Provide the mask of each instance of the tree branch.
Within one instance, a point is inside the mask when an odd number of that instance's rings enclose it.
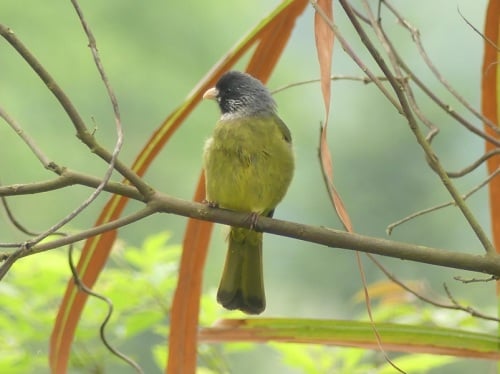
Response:
[[[47,181],[24,184],[19,184],[0,186],[0,196],[13,196],[33,194],[51,191],[74,185],[80,185],[95,188],[103,181],[97,177],[81,173],[68,169],[63,169],[60,176],[55,179]],[[134,187],[127,184],[110,181],[104,185],[103,190],[105,191],[124,196],[140,201],[144,202],[146,201],[143,195]]]
[[[312,226],[293,222],[263,217],[259,217],[255,225],[256,230],[331,247],[358,251],[434,265],[479,272],[496,276],[500,276],[500,256],[494,255],[487,255],[481,256],[441,249],[399,242],[340,231],[328,228]],[[248,213],[244,213],[209,207],[204,204],[186,201],[158,193],[150,199],[146,208],[137,213],[82,232],[74,235],[35,245],[20,256],[22,257],[73,243],[131,223],[157,212],[167,213],[225,224],[239,227],[250,228],[252,224]]]
[[[67,114],[76,130],[78,138],[94,153],[109,164],[113,157],[109,151],[100,145],[94,137],[92,132],[88,130],[83,120],[75,107],[69,98],[48,72],[22,42],[17,38],[12,30],[3,24],[0,24],[0,33],[31,67],[37,74],[58,101]],[[146,196],[152,193],[151,188],[131,169],[118,159],[115,161],[115,168],[120,174],[134,185],[142,194]]]

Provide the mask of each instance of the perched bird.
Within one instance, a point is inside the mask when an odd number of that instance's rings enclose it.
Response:
[[[253,219],[259,215],[271,217],[277,204],[282,200],[292,179],[294,168],[294,159],[291,144],[291,134],[284,122],[277,115],[275,102],[267,88],[258,80],[245,73],[233,71],[224,74],[214,87],[205,92],[204,99],[216,99],[222,114],[215,127],[212,137],[205,143],[203,159],[206,181],[206,200],[211,205],[231,210],[251,213]],[[238,309],[249,314],[260,314],[265,308],[265,299],[262,264],[262,233],[243,228],[231,227],[228,237],[229,244],[223,272],[217,295],[217,301],[227,309]]]

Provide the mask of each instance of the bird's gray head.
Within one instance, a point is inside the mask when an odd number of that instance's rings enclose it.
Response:
[[[238,116],[243,115],[258,115],[275,112],[276,105],[269,91],[260,81],[248,74],[237,71],[230,71],[223,75],[216,84],[213,94],[219,105],[222,114],[230,116],[234,115]]]

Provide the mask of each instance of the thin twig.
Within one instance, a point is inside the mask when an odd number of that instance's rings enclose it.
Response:
[[[483,131],[475,126],[469,121],[455,111],[451,106],[447,104],[443,101],[428,87],[424,83],[408,66],[403,60],[394,48],[393,51],[394,55],[398,58],[398,62],[406,74],[409,76],[411,81],[415,83],[436,105],[444,111],[468,130],[476,135],[489,142],[498,146],[500,146],[500,140],[499,140],[488,134]]]
[[[342,80],[351,81],[355,81],[360,82],[366,85],[374,82],[368,77],[353,76],[343,75],[333,75],[329,78],[333,81],[344,81]],[[320,83],[322,79],[310,79],[312,80],[307,80],[295,82],[282,86],[271,91],[273,95],[282,91],[292,88],[310,84],[315,83]],[[378,80],[381,81],[387,80],[387,77],[377,77]]]
[[[1,202],[9,220],[14,226],[16,228],[21,232],[29,236],[34,236],[38,235],[38,234],[28,229],[17,220],[11,209],[5,196],[0,196]],[[1,187],[1,183],[0,181],[0,185]],[[0,245],[1,247],[1,242]]]
[[[458,178],[463,176],[471,172],[484,163],[485,161],[494,156],[500,154],[500,148],[498,148],[490,151],[481,156],[478,160],[474,161],[473,163],[466,167],[461,170],[454,172],[449,172],[447,173],[450,178]]]
[[[498,45],[481,32],[469,22],[461,12],[458,6],[457,5],[457,10],[459,14],[462,18],[467,24],[470,27],[487,43],[496,50],[500,52],[500,49]],[[483,76],[486,76],[489,70],[494,68],[499,62],[498,60],[494,62],[491,62],[483,72]],[[500,130],[497,125],[492,128],[498,133]],[[489,119],[488,126],[490,122],[489,118],[485,117],[488,121]]]
[[[461,305],[452,298],[451,298],[453,305],[442,303],[429,298],[424,296],[418,292],[414,290],[401,281],[387,270],[374,256],[368,254],[368,256],[374,263],[385,275],[389,279],[393,282],[425,303],[430,304],[436,307],[453,310],[458,310],[463,311],[471,315],[471,316],[480,318],[486,320],[496,321],[500,322],[498,318],[486,315],[470,307],[465,307]],[[445,290],[449,298],[451,296],[445,284]]]
[[[5,261],[0,267],[0,280],[2,280],[17,259],[56,248],[75,243],[82,240],[125,226],[142,219],[155,213],[156,212],[147,205],[145,208],[135,213],[107,223],[102,225],[93,227],[90,229],[84,230],[76,234],[68,235],[60,239],[57,239],[33,245],[28,241],[20,245],[18,250],[10,253],[5,253],[0,254],[0,262]]]
[[[398,226],[415,218],[447,207],[456,205],[455,201],[451,201],[439,204],[416,212],[393,223],[387,226],[386,231],[387,235],[391,235],[393,230]],[[473,188],[468,192],[461,197],[464,201],[472,195],[483,187],[487,185],[493,178],[500,174],[500,168],[499,168],[490,175],[483,181],[478,185]]]
[[[485,41],[491,46],[499,52],[500,52],[500,49],[498,45],[487,37],[474,26],[462,13],[459,6],[457,4],[457,11],[462,18],[470,28],[474,31]]]
[[[74,185],[78,185],[96,188],[103,182],[100,178],[68,169],[64,169],[60,176],[53,180],[23,184],[17,184],[2,186],[0,186],[0,196],[13,196],[33,194],[44,192],[52,191]],[[144,196],[134,187],[127,184],[109,181],[111,182],[106,183],[103,189],[108,192],[124,196],[142,202],[146,202]]]
[[[486,315],[480,312],[471,307],[462,305],[454,298],[446,284],[447,283],[443,283],[443,286],[447,295],[451,302],[452,302],[453,306],[451,306],[447,309],[454,309],[463,311],[470,314],[471,316],[476,317],[487,320],[495,321],[496,322],[500,322],[500,319],[498,318]]]
[[[430,59],[422,44],[419,30],[410,25],[390,3],[389,0],[380,0],[394,15],[403,27],[409,31],[420,55],[433,74],[444,87],[468,110],[477,118],[488,126],[497,133],[500,133],[500,129],[497,124],[494,123],[485,117],[457,92],[449,82],[443,76]]]
[[[398,279],[395,275],[389,272],[375,256],[368,254],[367,255],[370,259],[384,274],[388,279],[406,291],[413,295],[420,300],[428,304],[432,305],[436,307],[444,308],[448,308],[449,305],[444,304],[424,296],[418,292],[411,288],[402,281]]]
[[[468,130],[489,142],[498,146],[500,146],[500,140],[484,132],[462,116],[457,113],[451,106],[445,103],[429,88],[422,81],[409,67],[398,53],[395,47],[387,37],[387,43],[389,43],[391,48],[391,52],[397,59],[399,65],[414,83],[439,107]],[[431,132],[427,136],[427,140],[430,141],[435,134]],[[386,32],[381,28],[382,32]]]
[[[82,281],[74,264],[72,256],[73,250],[73,245],[70,245],[68,252],[68,260],[73,279],[78,289],[85,293],[102,301],[107,305],[107,312],[105,317],[99,328],[100,333],[100,337],[103,343],[110,352],[131,367],[138,373],[140,374],[144,373],[142,369],[133,359],[122,353],[109,342],[106,336],[106,327],[111,318],[113,311],[113,304],[110,299],[88,288]]]
[[[393,45],[379,23],[376,22],[373,15],[370,10],[366,0],[363,2],[368,11],[370,17],[364,21],[368,20],[377,32],[379,38],[386,49],[387,53],[390,57],[394,67],[399,73],[399,66],[402,61],[398,54],[396,53]],[[439,132],[439,129],[429,120],[425,117],[416,102],[411,86],[407,84],[408,80],[403,82],[408,98],[410,106],[415,114],[425,125],[431,129],[426,138],[430,144],[435,135]],[[465,174],[473,170],[493,154],[500,152],[500,150],[494,150],[485,155],[480,159],[471,165],[457,173],[449,172],[447,173],[450,178],[456,178]],[[429,164],[432,168],[432,164],[430,161]],[[469,124],[465,125],[469,127]]]
[[[49,169],[57,172],[62,170],[54,164],[43,152],[36,144],[36,142],[25,132],[17,121],[13,118],[0,106],[0,116],[14,131],[24,142],[46,169]]]
[[[336,37],[339,42],[344,50],[379,89],[389,101],[398,111],[399,113],[403,113],[400,105],[394,97],[384,86],[377,78],[377,77],[363,62],[347,42],[338,28],[335,23],[331,20],[327,16],[314,0],[310,0],[311,4],[315,10],[323,19],[329,26],[335,34]]]
[[[375,18],[367,1],[363,0],[362,2],[366,11],[368,14],[368,21],[374,30],[377,37],[384,48],[394,71],[394,77],[401,82],[402,90],[406,93],[410,107],[417,117],[424,125],[430,129],[430,131],[426,137],[429,142],[439,133],[439,130],[435,124],[426,117],[424,115],[417,103],[415,99],[415,96],[411,87],[408,79],[404,80],[402,79],[403,73],[397,58],[396,54],[393,53],[393,45],[389,38],[382,28],[380,18]]]
[[[387,362],[396,370],[401,373],[406,373],[394,363],[388,355],[386,351],[383,346],[382,340],[376,324],[373,318],[371,306],[371,302],[367,286],[367,282],[361,259],[361,256],[359,252],[356,252],[356,259],[358,267],[360,270],[360,274],[363,286],[364,297],[365,301],[366,308],[369,318],[370,324],[376,338],[377,345],[378,349],[382,354]]]

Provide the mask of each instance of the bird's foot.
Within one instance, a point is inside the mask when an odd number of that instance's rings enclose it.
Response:
[[[249,218],[250,222],[250,228],[251,230],[255,230],[257,223],[258,220],[260,215],[258,213],[254,212],[250,213],[248,220]]]
[[[220,205],[216,202],[214,201],[209,201],[205,199],[201,201],[203,202],[202,203],[207,205],[208,207],[213,208],[218,208],[219,206]]]

